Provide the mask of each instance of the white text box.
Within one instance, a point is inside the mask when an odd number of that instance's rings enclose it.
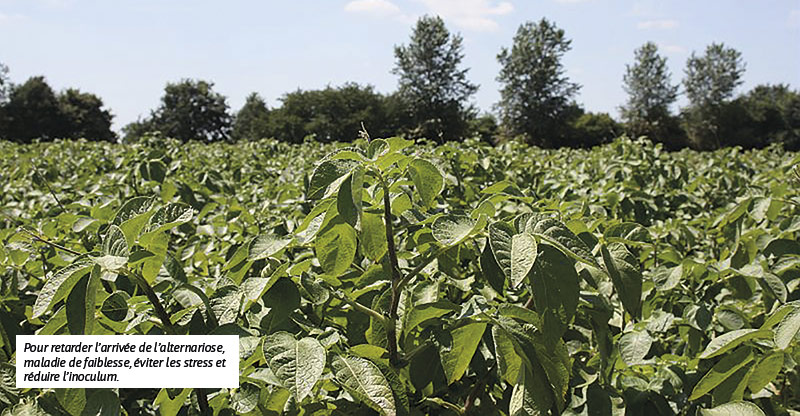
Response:
[[[21,388],[173,388],[179,387],[204,388],[229,388],[238,387],[238,335],[17,335],[16,340],[16,387]]]

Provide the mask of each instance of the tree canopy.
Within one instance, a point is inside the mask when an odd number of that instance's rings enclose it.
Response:
[[[426,137],[433,140],[452,140],[464,138],[469,126],[469,120],[475,117],[478,112],[467,102],[479,87],[467,80],[468,68],[460,68],[464,56],[461,35],[449,33],[441,17],[424,16],[418,20],[413,30],[409,44],[395,47],[396,64],[392,72],[398,76],[398,97],[405,102],[411,121],[411,128],[409,132],[412,136]]]
[[[740,52],[721,43],[713,43],[706,48],[704,55],[698,56],[693,52],[686,62],[685,77],[683,81],[687,98],[690,104],[684,111],[684,122],[687,133],[694,146],[702,149],[719,148],[724,144],[725,138],[722,132],[724,118],[730,115],[726,103],[732,98],[736,88],[743,82],[742,77],[746,68]]]
[[[657,45],[652,42],[647,42],[635,51],[635,64],[626,66],[626,72],[623,78],[623,88],[628,95],[627,102],[620,108],[623,121],[627,123],[627,130],[630,135],[635,136],[646,135],[655,140],[663,140],[672,135],[677,122],[671,115],[670,106],[677,100],[678,86],[671,83],[671,75],[667,66],[667,58],[659,55]]]
[[[158,131],[167,136],[184,141],[193,140],[208,141],[229,140],[232,127],[232,117],[229,113],[229,107],[224,96],[213,91],[213,83],[202,80],[184,79],[178,82],[167,84],[159,107],[153,111],[149,119],[135,122],[136,124],[126,127],[126,137],[131,135],[149,131]]]
[[[543,17],[538,23],[527,22],[518,27],[511,49],[503,48],[497,56],[501,69],[497,79],[502,85],[500,92],[501,98],[497,106],[502,121],[510,136],[521,136],[528,142],[545,147],[552,147],[561,145],[568,128],[568,112],[572,99],[580,88],[578,84],[571,82],[565,73],[561,59],[570,48],[571,41],[565,37],[564,31]]]

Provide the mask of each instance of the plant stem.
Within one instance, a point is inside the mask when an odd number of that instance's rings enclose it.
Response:
[[[419,274],[421,271],[435,259],[446,251],[452,247],[450,246],[444,246],[438,248],[438,249],[423,259],[421,263],[419,264],[413,269],[400,281],[399,287],[400,291],[404,286],[406,284]]]
[[[396,322],[398,318],[397,314],[397,310],[399,306],[399,300],[403,278],[399,269],[392,225],[391,205],[389,187],[383,177],[379,176],[380,183],[383,189],[384,215],[385,228],[389,260],[392,273],[391,301],[389,312],[389,318],[385,326],[387,337],[387,349],[389,353],[389,361],[394,366],[399,365],[400,361],[398,355],[397,345]]]
[[[42,180],[45,184],[49,192],[56,202],[59,207],[60,207],[62,211],[66,211],[66,210],[50,186],[47,180],[39,171],[35,163],[33,161],[31,164],[33,167],[35,172]]]
[[[349,305],[360,312],[366,314],[384,324],[386,324],[387,320],[385,316],[374,310],[348,298],[343,294],[336,290],[330,290],[334,297],[345,303]]]
[[[35,240],[43,243],[55,248],[77,256],[83,255],[84,254],[60,245],[56,243],[50,241],[43,237],[24,228],[19,228],[24,232],[30,236]]]
[[[163,328],[166,333],[170,335],[174,335],[175,331],[171,322],[171,318],[163,306],[160,300],[155,292],[148,282],[141,275],[134,273],[127,269],[123,269],[123,273],[132,278],[136,281],[138,285],[144,292],[149,301],[153,306],[157,316],[162,322]]]
[[[496,361],[481,378],[474,385],[465,401],[463,412],[466,416],[469,413],[474,405],[475,400],[482,391],[485,384],[489,376],[497,365]]]
[[[195,391],[197,397],[198,405],[200,409],[201,415],[210,415],[209,406],[206,392],[200,388],[196,388]]]

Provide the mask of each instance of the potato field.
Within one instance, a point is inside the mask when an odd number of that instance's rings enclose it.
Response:
[[[668,152],[649,142],[623,138],[597,148],[544,150],[512,142],[494,147],[473,140],[436,146],[397,138],[360,140],[350,144],[290,144],[273,141],[203,144],[152,137],[134,145],[65,141],[22,145],[0,141],[0,414],[9,415],[621,415],[800,415],[800,180],[800,155],[779,149]],[[15,384],[16,334],[234,334],[240,336],[238,389],[20,389]]]

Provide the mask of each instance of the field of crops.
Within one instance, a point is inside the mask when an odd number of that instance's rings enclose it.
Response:
[[[779,149],[668,153],[651,144],[624,139],[590,150],[542,150],[511,143],[494,148],[475,142],[434,147],[397,138],[333,145],[289,145],[272,141],[231,144],[186,144],[155,138],[135,145],[77,142],[23,145],[0,143],[0,408],[9,414],[489,415],[800,415],[800,242],[800,179],[794,170],[800,156]],[[18,389],[15,385],[15,334],[239,334],[240,386],[235,389]]]

